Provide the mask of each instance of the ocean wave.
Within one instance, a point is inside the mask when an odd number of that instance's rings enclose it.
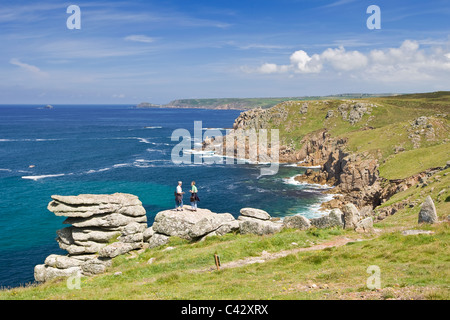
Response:
[[[298,167],[298,164],[296,163],[289,163],[285,164],[282,164],[283,167]]]
[[[313,166],[304,166],[298,165],[299,168],[312,168],[310,169],[318,168],[322,168],[322,166],[321,165]]]
[[[247,189],[255,191],[259,193],[264,193],[271,192],[273,191],[269,190],[253,186],[247,186]]]
[[[0,142],[36,142],[53,141],[59,141],[63,139],[0,139]]]
[[[301,182],[294,179],[298,176],[301,176],[301,174],[299,174],[288,178],[284,178],[282,179],[285,184],[293,185],[304,186],[311,188],[318,189],[330,189],[334,187],[328,185],[314,184],[303,182]]]
[[[119,163],[121,164],[117,164],[113,165],[113,168],[116,168],[129,166],[132,164],[126,163]]]
[[[155,144],[151,142],[149,141],[147,141],[149,140],[145,138],[135,138],[139,140],[139,142],[147,144]]]
[[[145,129],[162,129],[162,126],[147,126],[145,127],[143,128]]]
[[[67,174],[53,174],[51,175],[30,176],[22,176],[21,178],[23,179],[32,180],[36,181],[41,179],[57,177],[65,176]]]
[[[95,170],[90,170],[86,172],[88,174],[97,173],[111,170],[112,168],[110,167],[106,167],[108,168],[104,168]]]
[[[156,166],[149,161],[150,160],[141,159],[137,159],[133,164],[134,167],[143,168],[155,167]]]
[[[213,154],[216,152],[212,151],[204,151],[200,150],[190,149],[189,150],[183,149],[183,153],[192,154],[198,154],[211,156],[216,154]]]

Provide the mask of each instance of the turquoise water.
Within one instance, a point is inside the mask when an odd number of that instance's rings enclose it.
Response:
[[[52,110],[42,109],[37,106],[10,106],[2,105],[0,112],[0,286],[16,286],[32,282],[34,265],[43,263],[45,257],[52,253],[64,254],[55,241],[56,231],[66,226],[62,224],[64,218],[55,216],[46,209],[52,195],[75,195],[83,193],[108,193],[123,192],[137,195],[145,206],[150,226],[156,213],[174,206],[173,192],[178,180],[182,180],[186,189],[193,179],[197,182],[200,200],[199,207],[204,207],[216,212],[228,212],[237,217],[241,208],[250,207],[265,209],[273,216],[283,216],[301,213],[308,217],[320,215],[317,211],[318,203],[326,198],[313,186],[294,184],[289,178],[304,171],[304,169],[282,165],[277,175],[259,178],[260,166],[247,164],[190,164],[174,165],[171,160],[171,151],[178,141],[171,141],[172,131],[182,127],[194,133],[194,121],[202,121],[204,128],[230,128],[240,111],[232,110],[150,109],[135,109],[128,106],[56,106]]]

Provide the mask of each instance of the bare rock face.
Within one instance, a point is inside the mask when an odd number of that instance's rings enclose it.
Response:
[[[359,212],[357,208],[352,203],[348,203],[342,208],[344,221],[344,228],[347,229],[351,229],[355,228],[359,220]]]
[[[344,216],[341,210],[337,208],[331,210],[331,212],[327,215],[319,218],[315,218],[310,220],[311,224],[317,228],[321,229],[335,227],[344,227]]]
[[[299,111],[300,114],[306,114],[308,110],[308,103],[304,102],[306,103],[303,103]]]
[[[155,241],[151,239],[157,234],[161,234],[167,236],[175,236],[189,240],[197,240],[210,233],[222,229],[227,229],[231,231],[238,229],[238,224],[232,215],[228,213],[217,214],[207,209],[197,209],[197,211],[192,211],[188,209],[188,206],[185,206],[183,211],[167,210],[160,212],[156,215],[152,229],[155,234],[150,239],[150,241]]]
[[[372,110],[373,107],[377,107],[376,105],[368,103],[359,102],[354,104],[349,103],[345,103],[341,104],[338,108],[338,111],[344,121],[347,121],[353,125],[361,120],[364,115],[367,114],[371,114]]]
[[[247,234],[266,235],[275,233],[280,231],[284,226],[283,222],[271,221],[271,216],[266,212],[262,210],[250,208],[245,208],[241,210],[241,216],[238,217],[239,225],[239,230],[241,234]]]
[[[129,194],[118,193],[110,195],[102,195],[84,194],[77,196],[52,196],[53,201],[49,202],[48,209],[57,216],[63,216],[67,217],[63,224],[71,224],[71,226],[58,230],[56,239],[61,249],[68,251],[68,256],[50,255],[43,264],[35,266],[35,280],[41,282],[61,276],[70,276],[76,273],[83,275],[90,275],[104,272],[111,263],[111,258],[142,247],[144,242],[144,232],[147,228],[147,221],[146,212],[140,200],[136,196]]]
[[[309,228],[311,224],[310,220],[300,215],[294,215],[296,216],[291,216],[284,218],[283,222],[285,227],[288,228],[293,228],[301,230],[305,230]]]
[[[149,243],[149,248],[152,248],[165,245],[169,242],[170,238],[170,236],[158,233],[154,233],[149,239],[148,241]]]
[[[373,227],[373,219],[372,217],[368,217],[366,218],[361,220],[357,222],[355,227],[355,231],[361,233],[366,233],[373,232],[374,228]]]
[[[420,212],[419,211],[418,223],[428,223],[433,224],[431,223],[436,223],[438,220],[436,209],[433,201],[431,197],[427,195],[427,197],[422,205]]]
[[[262,220],[251,218],[241,216],[238,218],[239,222],[240,233],[243,234],[267,235],[279,232],[283,227],[282,223],[273,222],[268,220]]]
[[[272,217],[265,211],[260,209],[248,208],[242,208],[240,211],[241,215],[244,216],[258,219],[263,220],[268,220]]]

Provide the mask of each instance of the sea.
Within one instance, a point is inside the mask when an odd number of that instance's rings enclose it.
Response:
[[[201,121],[203,130],[214,128],[224,133],[226,128],[231,128],[240,111],[236,110],[181,109],[159,108],[138,109],[130,105],[54,105],[54,109],[47,109],[39,105],[0,105],[0,288],[8,288],[32,284],[34,280],[34,265],[41,264],[50,253],[66,254],[55,241],[57,230],[66,227],[63,223],[65,217],[58,217],[46,209],[52,195],[64,195],[130,193],[138,196],[147,212],[149,227],[158,211],[174,208],[174,191],[178,181],[183,181],[183,191],[188,191],[191,181],[196,181],[200,201],[198,206],[219,213],[227,212],[238,218],[241,207],[251,207],[266,210],[273,218],[299,214],[309,218],[318,217],[325,213],[319,209],[321,203],[330,199],[330,195],[323,194],[324,187],[296,182],[293,178],[307,170],[294,164],[281,164],[277,174],[260,176],[262,164],[214,161],[204,159],[199,163],[190,162],[179,164],[172,161],[172,152],[181,140],[172,137],[176,129],[183,129],[191,134],[192,148],[201,141],[195,139],[194,130],[195,122]]]

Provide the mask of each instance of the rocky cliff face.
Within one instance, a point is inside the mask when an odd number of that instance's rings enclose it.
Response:
[[[381,189],[381,179],[379,175],[379,165],[377,160],[369,157],[368,154],[350,154],[346,149],[347,140],[343,138],[333,138],[325,128],[310,133],[304,136],[300,143],[300,148],[296,148],[291,145],[280,145],[279,150],[279,162],[298,163],[302,166],[321,166],[319,171],[309,170],[306,175],[297,176],[296,180],[304,182],[324,184],[336,186],[332,193],[340,192],[343,196],[333,202],[327,207],[338,207],[349,201],[360,207],[368,205],[375,206],[381,203],[380,197],[383,193]],[[290,114],[287,108],[292,102],[288,101],[270,109],[255,109],[244,112],[235,120],[230,136],[235,138],[235,151],[239,148],[245,149],[245,155],[248,159],[250,149],[248,140],[245,136],[245,131],[274,128],[282,126]],[[352,124],[358,122],[365,114],[369,114],[376,105],[363,103],[340,104],[338,109],[342,118]],[[303,103],[299,109],[300,115],[306,115],[308,111],[308,103]],[[226,138],[217,141],[211,140],[209,144],[221,143],[225,154],[226,146]],[[328,113],[327,117],[335,116]]]
[[[324,130],[308,135],[303,139],[303,143],[301,148],[298,152],[294,152],[294,159],[302,162],[301,165],[308,166],[319,166],[322,168],[318,171],[308,170],[305,175],[296,177],[296,181],[332,185],[336,187],[332,193],[341,193],[344,197],[341,202],[350,202],[356,204],[359,208],[368,205],[376,206],[381,203],[379,197],[381,190],[381,179],[379,175],[379,165],[377,160],[369,157],[367,154],[351,154],[345,151],[346,139],[334,139]],[[340,203],[335,201],[334,208]],[[286,159],[290,160],[293,158],[289,157]]]

